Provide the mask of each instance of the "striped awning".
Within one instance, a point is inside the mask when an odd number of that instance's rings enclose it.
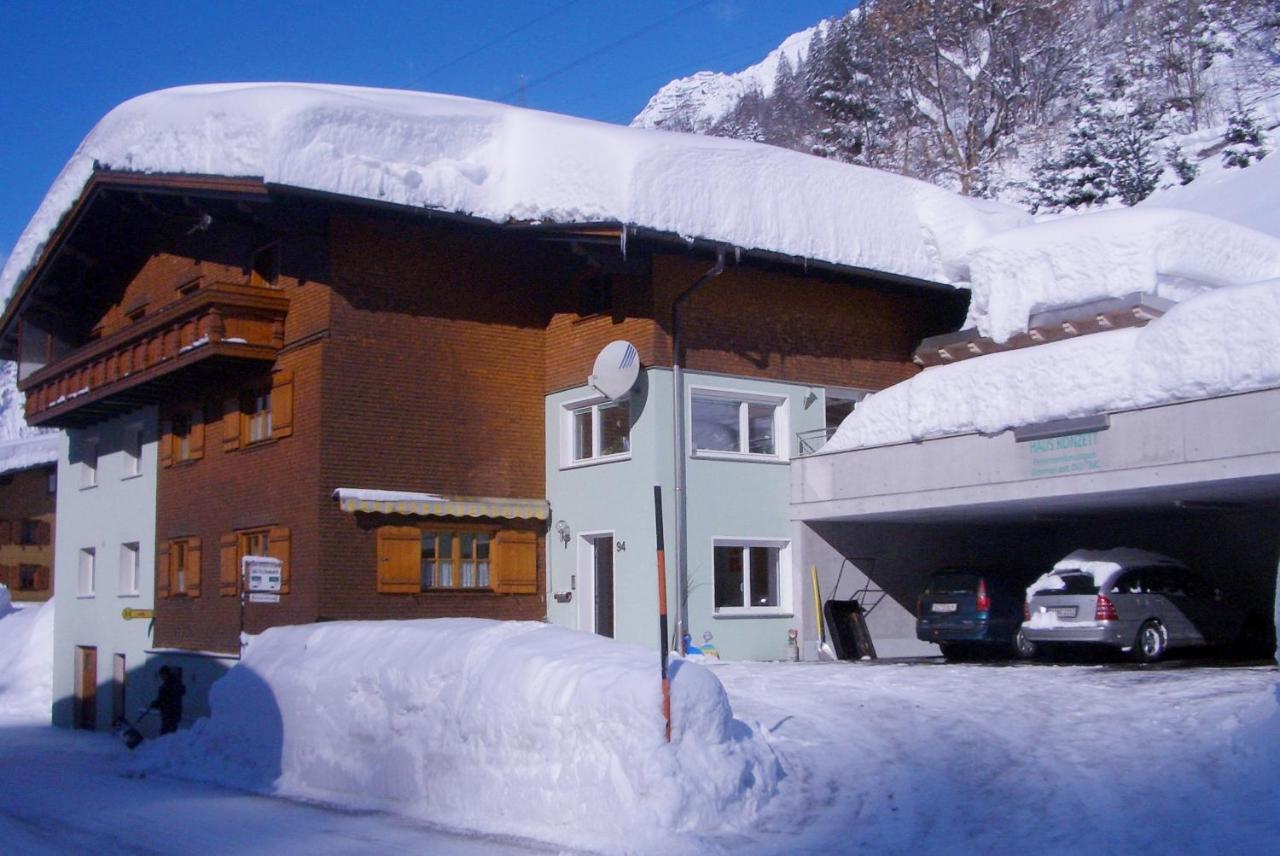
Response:
[[[549,504],[545,499],[522,498],[449,496],[434,494],[339,488],[333,493],[342,511],[354,513],[376,513],[426,516],[475,517],[546,520],[549,515]]]

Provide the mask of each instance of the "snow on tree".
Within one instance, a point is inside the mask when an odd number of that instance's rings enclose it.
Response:
[[[1228,117],[1227,131],[1223,137],[1227,145],[1222,152],[1222,162],[1225,167],[1246,168],[1256,161],[1263,159],[1268,153],[1260,126],[1251,109],[1238,106]]]
[[[1172,143],[1166,149],[1166,163],[1171,167],[1178,178],[1181,185],[1187,185],[1199,175],[1199,168],[1197,164],[1191,162],[1178,144]]]

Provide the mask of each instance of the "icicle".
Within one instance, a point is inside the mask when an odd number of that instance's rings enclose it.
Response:
[[[623,224],[620,235],[620,251],[624,261],[627,259],[627,245],[628,227]]]

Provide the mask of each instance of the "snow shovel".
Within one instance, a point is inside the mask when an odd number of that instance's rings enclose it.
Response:
[[[816,618],[819,637],[818,650],[819,659],[834,661],[838,658],[827,641],[819,587],[817,570],[816,565],[811,565],[811,576]]]
[[[138,718],[137,723],[131,723],[122,715],[117,721],[115,732],[125,744],[128,749],[133,750],[146,739],[137,727],[150,712],[149,708]]]

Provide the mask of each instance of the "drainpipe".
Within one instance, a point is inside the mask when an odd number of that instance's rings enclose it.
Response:
[[[681,358],[679,311],[682,303],[724,271],[725,251],[723,246],[718,246],[715,264],[693,283],[677,296],[672,306],[673,425],[675,455],[674,468],[674,536],[677,599],[676,612],[676,649],[682,654],[686,653],[684,639],[688,632],[688,607],[686,523],[687,512],[686,489],[686,454],[685,439],[684,388]]]

